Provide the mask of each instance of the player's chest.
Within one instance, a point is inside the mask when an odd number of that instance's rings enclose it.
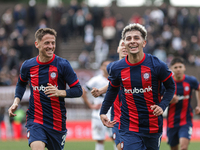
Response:
[[[190,93],[191,89],[191,87],[189,83],[185,82],[178,82],[180,83],[175,83],[176,90],[176,94],[179,95],[185,95]]]
[[[120,79],[122,84],[125,85],[133,84],[136,85],[141,85],[141,84],[145,85],[152,84],[154,82],[158,82],[159,79],[158,76],[154,70],[150,68],[145,66],[140,66],[142,67],[127,68],[123,69],[120,73],[119,75],[119,79]]]
[[[49,65],[47,66],[37,66],[30,68],[29,74],[29,78],[31,82],[45,83],[55,80],[57,80],[59,75],[59,70],[58,68],[54,66]]]

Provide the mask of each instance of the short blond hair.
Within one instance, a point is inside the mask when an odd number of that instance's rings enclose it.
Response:
[[[35,40],[37,41],[41,41],[44,35],[48,34],[53,35],[56,37],[57,36],[57,32],[53,29],[49,28],[41,28],[37,30],[35,34]]]
[[[140,31],[141,35],[145,41],[147,38],[147,32],[144,26],[138,23],[132,23],[134,24],[130,24],[125,27],[124,28],[122,32],[122,39],[124,40],[125,39],[125,35],[127,32],[137,30],[135,31]]]

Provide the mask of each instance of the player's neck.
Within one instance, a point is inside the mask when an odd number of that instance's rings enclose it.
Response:
[[[175,81],[179,81],[183,80],[184,76],[184,74],[181,76],[174,76]]]
[[[54,57],[41,57],[39,54],[38,60],[43,63],[48,62]]]
[[[143,58],[144,57],[144,53],[142,52],[140,52],[136,54],[129,54],[128,57],[128,61],[132,64],[140,62]]]

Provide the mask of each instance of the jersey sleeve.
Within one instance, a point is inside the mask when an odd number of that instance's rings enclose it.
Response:
[[[199,90],[200,88],[200,86],[198,80],[193,76],[191,76],[191,87],[196,90]]]
[[[168,67],[164,62],[160,61],[160,63],[159,67],[156,68],[158,72],[158,78],[163,82],[164,82],[172,76],[172,72],[170,71]]]
[[[63,71],[64,75],[64,79],[69,86],[70,87],[72,87],[76,85],[76,84],[80,84],[76,74],[68,61],[67,60],[63,63],[65,64],[61,64],[64,69]]]
[[[20,69],[20,76],[19,77],[22,82],[27,82],[28,80],[28,72],[29,70],[26,66],[26,60],[22,65]]]
[[[115,62],[111,63],[110,64],[107,68],[107,70],[109,74],[108,80],[109,80],[111,86],[114,87],[119,87],[120,85],[120,80],[119,80],[117,75],[118,75],[116,67],[117,66],[113,63]]]

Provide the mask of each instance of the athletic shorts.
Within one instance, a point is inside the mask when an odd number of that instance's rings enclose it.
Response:
[[[120,136],[120,141],[122,150],[159,150],[161,141],[162,133],[139,133],[131,131],[125,131],[119,130]]]
[[[192,126],[190,125],[185,124],[187,125],[171,128],[167,128],[167,133],[168,143],[171,147],[175,146],[179,144],[179,139],[183,137],[189,139],[189,140],[191,139],[192,131]]]
[[[93,140],[105,140],[106,134],[110,137],[112,137],[112,128],[108,128],[105,126],[103,124],[101,120],[97,118],[93,117],[92,120],[92,136]]]
[[[45,143],[48,150],[63,150],[66,138],[67,130],[65,131],[59,131],[52,129],[47,128],[40,124],[35,123],[31,123],[33,124],[27,126],[27,136],[29,145],[29,147],[31,143],[35,141],[41,141]]]
[[[113,137],[113,139],[116,145],[118,145],[120,142],[120,138],[119,131],[118,126],[119,128],[119,123],[117,122],[112,129]]]

